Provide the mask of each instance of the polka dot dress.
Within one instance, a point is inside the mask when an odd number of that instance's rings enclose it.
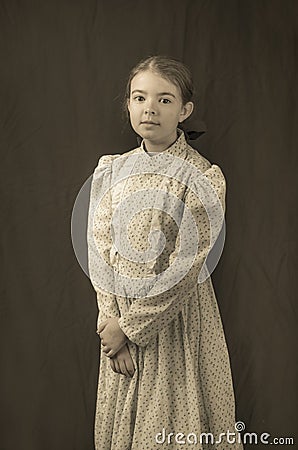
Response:
[[[161,448],[178,449],[182,448],[236,450],[243,448],[235,428],[235,403],[229,357],[218,307],[211,280],[204,263],[210,249],[211,234],[218,236],[225,208],[225,178],[219,166],[212,164],[188,144],[182,131],[178,129],[178,140],[167,149],[157,154],[148,153],[142,143],[139,147],[122,154],[102,156],[94,172],[90,197],[88,229],[88,249],[90,278],[96,292],[99,312],[97,324],[110,317],[119,317],[119,325],[128,338],[127,345],[135,367],[132,379],[112,371],[109,359],[102,351],[99,340],[100,364],[94,433],[96,450],[155,450]],[[193,253],[195,236],[199,244]],[[226,435],[228,431],[235,434],[227,440]],[[99,260],[104,261],[108,269],[104,269]],[[198,191],[206,193],[204,197],[198,196]]]

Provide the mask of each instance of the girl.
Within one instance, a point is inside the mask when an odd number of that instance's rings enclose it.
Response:
[[[122,154],[102,156],[94,172],[90,197],[88,231],[89,272],[97,297],[99,311],[97,331],[101,339],[100,364],[95,424],[95,450],[154,450],[163,446],[179,450],[183,444],[198,449],[242,449],[240,438],[235,429],[235,406],[228,351],[211,278],[204,263],[211,248],[210,239],[216,239],[222,226],[225,203],[225,178],[219,166],[212,164],[189,145],[185,134],[179,126],[190,116],[194,108],[192,79],[188,68],[177,60],[161,56],[153,56],[141,62],[132,70],[128,80],[125,100],[132,128],[142,140],[140,146]]]

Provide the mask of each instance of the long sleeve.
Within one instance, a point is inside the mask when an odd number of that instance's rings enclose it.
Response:
[[[111,182],[111,167],[112,161],[119,155],[105,155],[100,158],[97,166],[93,174],[90,195],[88,218],[87,240],[88,244],[88,263],[90,279],[96,293],[99,312],[98,319],[98,323],[110,317],[119,316],[119,311],[115,295],[113,292],[113,270],[111,266],[111,250],[112,246],[111,229],[111,222],[112,214],[110,184]]]
[[[218,165],[212,165],[204,174],[193,181],[194,190],[188,188],[185,197],[183,217],[185,216],[185,207],[190,211],[196,225],[198,238],[198,247],[190,269],[180,281],[161,294],[146,296],[134,299],[128,311],[119,318],[119,326],[131,341],[141,346],[146,346],[150,340],[154,336],[164,327],[177,316],[185,304],[190,300],[191,288],[198,283],[198,278],[202,267],[206,269],[205,261],[222,227],[225,208],[225,193],[226,185],[224,176]],[[178,234],[174,251],[170,254],[169,266],[174,262],[180,251],[180,239]],[[180,258],[179,266],[182,271],[189,262],[188,247],[184,251],[185,257]],[[173,279],[179,279],[179,273],[173,273]],[[199,199],[203,198],[203,202]]]

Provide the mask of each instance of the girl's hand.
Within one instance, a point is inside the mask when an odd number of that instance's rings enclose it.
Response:
[[[114,357],[110,358],[110,365],[113,371],[120,374],[124,375],[127,377],[132,378],[134,374],[135,370],[132,358],[131,357],[128,346],[124,345],[117,353]]]
[[[99,335],[102,341],[101,345],[104,353],[110,358],[116,355],[117,352],[124,346],[128,339],[119,326],[118,323],[119,317],[112,317],[104,321],[99,324],[97,332]]]

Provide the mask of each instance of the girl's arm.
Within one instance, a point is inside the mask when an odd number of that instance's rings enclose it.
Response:
[[[175,285],[167,291],[157,295],[134,299],[128,311],[119,318],[118,324],[127,337],[133,342],[140,346],[146,346],[152,337],[156,335],[159,331],[175,318],[182,309],[185,304],[190,301],[193,290],[193,286],[197,284],[200,271],[211,249],[210,245],[211,229],[208,215],[202,203],[194,192],[188,189],[185,199],[185,206],[189,208],[195,220],[199,237],[198,250],[192,266],[188,273]],[[214,243],[222,227],[225,208],[225,195],[226,185],[224,176],[220,168],[216,165],[212,165],[203,175],[213,188],[213,197],[208,199],[208,211],[212,213],[212,239]],[[169,264],[174,261],[179,251],[178,238],[177,238],[175,250],[170,256]],[[197,192],[202,192],[202,186],[200,180],[193,181],[197,187]],[[214,229],[214,222],[216,225]]]
[[[111,201],[111,195],[109,190],[111,175],[111,166],[113,159],[120,155],[104,155],[99,160],[98,165],[94,171],[91,186],[88,219],[87,239],[88,245],[88,261],[89,273],[91,281],[96,293],[99,312],[98,317],[98,324],[110,317],[119,317],[120,315],[118,307],[114,293],[104,290],[99,286],[104,286],[100,281],[105,275],[98,265],[99,255],[103,258],[110,268],[110,253],[112,245],[112,241],[110,233],[110,227],[112,214]],[[102,199],[99,205],[100,198]]]

